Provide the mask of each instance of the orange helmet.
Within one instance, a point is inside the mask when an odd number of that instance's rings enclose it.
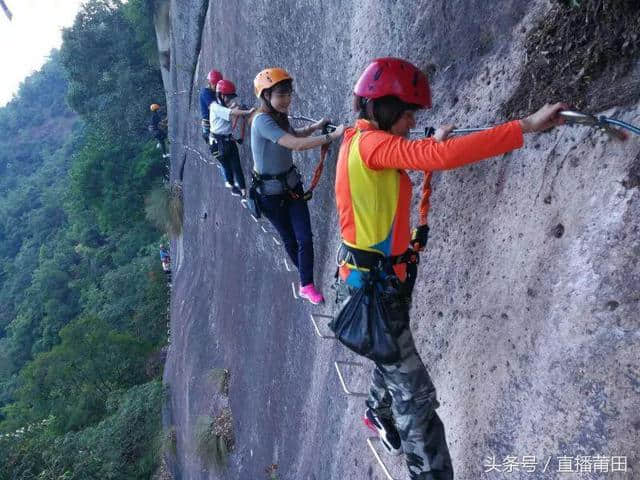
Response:
[[[154,112],[160,109],[160,105],[155,103],[154,103],[150,105],[150,111]]]
[[[267,68],[258,73],[254,80],[254,89],[256,97],[260,98],[261,94],[264,90],[272,87],[276,84],[285,80],[293,80],[293,79],[288,72],[281,68]]]

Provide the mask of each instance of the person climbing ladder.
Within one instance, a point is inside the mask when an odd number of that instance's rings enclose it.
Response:
[[[218,161],[223,167],[226,187],[231,189],[232,195],[246,197],[246,188],[245,179],[242,169],[238,149],[236,143],[242,143],[244,134],[244,123],[241,129],[242,133],[240,138],[236,140],[233,136],[233,130],[237,119],[244,121],[244,117],[252,114],[255,109],[239,109],[235,103],[236,93],[236,86],[229,80],[219,80],[216,86],[216,100],[210,104],[210,143]]]
[[[160,249],[159,253],[161,261],[163,271],[170,279],[171,271],[171,263],[169,251],[166,245],[164,243],[160,244],[159,249]]]
[[[254,80],[255,95],[260,101],[260,106],[256,115],[252,118],[251,133],[251,143],[253,159],[253,177],[261,211],[279,233],[289,258],[298,269],[300,277],[299,295],[314,304],[321,304],[324,300],[322,293],[316,289],[313,278],[314,255],[310,217],[307,202],[303,197],[304,192],[301,177],[292,161],[292,150],[305,150],[315,148],[339,138],[345,129],[343,125],[338,126],[334,132],[319,136],[308,137],[314,132],[323,128],[330,120],[324,119],[303,129],[296,130],[289,123],[288,112],[293,93],[293,79],[283,68],[269,68],[258,73]]]
[[[410,216],[412,185],[406,170],[429,172],[456,168],[520,148],[523,143],[523,133],[543,131],[561,123],[558,112],[567,106],[560,103],[545,106],[530,116],[460,138],[446,139],[454,126],[446,126],[436,131],[435,138],[408,141],[409,130],[415,126],[415,111],[431,107],[431,96],[427,78],[414,64],[398,58],[381,58],[373,61],[363,72],[354,87],[354,109],[359,114],[355,126],[347,129],[338,156],[335,187],[338,216],[342,242],[338,254],[339,263],[336,300],[341,304],[341,313],[358,298],[357,293],[384,291],[381,299],[387,319],[378,318],[394,345],[396,354],[393,361],[376,359],[374,354],[367,354],[375,363],[369,397],[366,402],[365,423],[377,431],[387,451],[393,454],[405,454],[408,471],[412,480],[453,480],[453,469],[442,422],[435,411],[439,405],[434,385],[416,349],[409,326],[409,311],[417,267],[417,254],[411,249]],[[331,324],[336,336],[340,338],[340,312]],[[421,225],[418,235],[422,247],[426,241],[427,226]],[[425,195],[429,192],[429,175],[425,179]],[[373,289],[361,290],[373,283]],[[428,209],[428,199],[421,206]]]
[[[167,120],[165,115],[164,119],[160,112],[161,106],[156,103],[150,104],[150,110],[152,114],[151,122],[149,126],[149,130],[154,136],[154,137],[158,142],[158,148],[161,148],[163,158],[167,158],[171,155],[167,151],[166,145],[167,131]]]
[[[216,70],[211,70],[207,76],[207,85],[201,88],[199,95],[199,101],[201,116],[201,124],[202,136],[205,142],[209,145],[210,141],[210,104],[216,100],[216,88],[217,82],[223,79],[222,74]]]

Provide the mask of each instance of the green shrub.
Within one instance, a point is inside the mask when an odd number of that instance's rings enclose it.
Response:
[[[163,438],[163,451],[174,457],[177,455],[177,434],[175,426],[171,426],[165,430]]]
[[[230,378],[230,371],[225,368],[213,368],[209,373],[209,378],[216,386],[218,392],[224,395],[228,395],[229,384]]]
[[[227,464],[229,449],[226,439],[221,435],[216,434],[216,419],[210,416],[199,416],[195,430],[195,434],[196,452],[206,466],[213,466],[217,468],[225,468]]]
[[[175,183],[170,189],[169,212],[169,219],[170,233],[176,236],[182,232],[184,214],[183,197],[182,185]]]
[[[151,190],[145,199],[145,213],[147,220],[163,232],[170,232],[170,193],[168,189],[162,185],[158,185]]]

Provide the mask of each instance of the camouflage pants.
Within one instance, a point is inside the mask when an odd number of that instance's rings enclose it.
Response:
[[[407,318],[406,327],[397,338],[401,351],[401,361],[392,365],[375,364],[369,395],[366,404],[381,417],[393,420],[398,430],[411,480],[453,480],[453,469],[445,435],[444,426],[435,410],[439,406],[434,385],[415,347]],[[343,298],[350,293],[349,287],[340,282],[337,289],[338,299]]]

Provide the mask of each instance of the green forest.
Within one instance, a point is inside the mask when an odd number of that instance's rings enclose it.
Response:
[[[167,167],[147,129],[150,102],[165,103],[152,22],[152,0],[92,0],[82,8],[72,27],[64,31],[62,48],[53,52],[42,69],[25,80],[16,96],[0,112],[0,479],[149,479],[158,466],[161,440],[161,409],[164,393],[161,381],[163,350],[167,345],[168,286],[159,261],[158,245],[165,234],[145,217],[145,203],[152,192],[161,190]]]

